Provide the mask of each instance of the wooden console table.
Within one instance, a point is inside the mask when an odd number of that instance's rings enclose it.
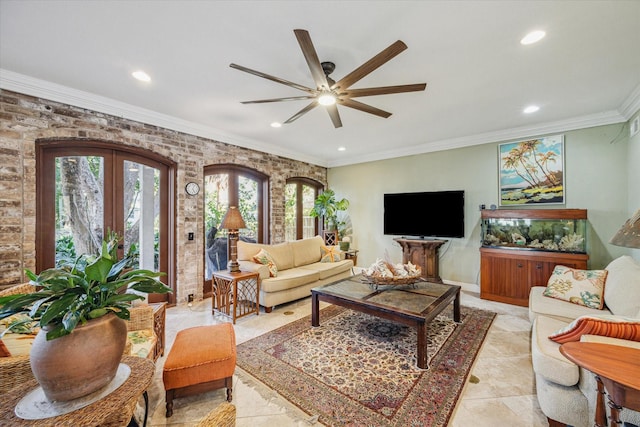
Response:
[[[130,421],[138,400],[146,391],[151,384],[155,370],[155,363],[148,359],[132,356],[124,356],[121,362],[127,365],[132,369],[130,375],[124,383],[114,391],[101,399],[75,411],[59,416],[36,420],[28,420],[20,418],[13,412],[16,406],[25,395],[38,387],[38,382],[34,379],[27,381],[3,394],[0,400],[0,425],[21,426],[80,426],[127,425]]]
[[[403,263],[406,264],[409,262],[420,267],[422,271],[422,276],[427,282],[443,283],[439,273],[439,249],[446,241],[442,240],[410,239],[398,238],[395,241],[399,243],[403,250]]]
[[[609,406],[611,410],[611,426],[618,426],[622,424],[619,419],[619,412],[624,408],[640,411],[640,349],[598,343],[584,342],[568,342],[560,346],[560,352],[571,361],[596,375],[598,394],[596,405],[595,422],[596,427],[608,427],[604,400],[605,388],[608,393]]]

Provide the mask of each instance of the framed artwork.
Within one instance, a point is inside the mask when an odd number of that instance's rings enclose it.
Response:
[[[564,163],[564,135],[558,135],[545,137],[503,144],[499,144],[499,178],[500,206],[551,204],[565,204]]]

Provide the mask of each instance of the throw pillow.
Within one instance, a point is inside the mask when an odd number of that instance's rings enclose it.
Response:
[[[603,297],[605,281],[607,276],[607,270],[579,270],[559,265],[555,267],[549,279],[543,295],[549,297],[564,300],[576,304],[585,306],[591,308],[602,309],[604,304]]]
[[[266,250],[262,249],[253,257],[253,261],[267,266],[271,277],[277,277],[278,270],[276,265],[273,259],[269,253]]]
[[[10,351],[8,349],[2,340],[0,338],[0,357],[10,357],[11,355]]]
[[[335,262],[340,261],[340,255],[338,249],[334,246],[326,246],[322,245],[321,247],[322,253],[321,262],[325,263],[330,262]]]
[[[572,323],[549,336],[550,339],[561,344],[566,342],[575,341],[580,341],[581,335],[597,335],[634,341],[640,341],[640,321],[636,319],[619,316],[598,316],[587,315],[576,318]]]

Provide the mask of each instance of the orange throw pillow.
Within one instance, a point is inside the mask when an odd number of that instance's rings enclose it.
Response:
[[[571,323],[548,337],[550,339],[561,344],[573,341],[580,341],[581,335],[596,335],[635,341],[640,341],[640,320],[618,316],[594,316],[586,315],[577,318]]]

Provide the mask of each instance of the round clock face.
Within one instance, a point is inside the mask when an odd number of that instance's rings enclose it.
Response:
[[[192,196],[197,195],[199,192],[200,188],[198,184],[194,182],[190,182],[186,185],[185,189],[187,193],[188,194]]]

